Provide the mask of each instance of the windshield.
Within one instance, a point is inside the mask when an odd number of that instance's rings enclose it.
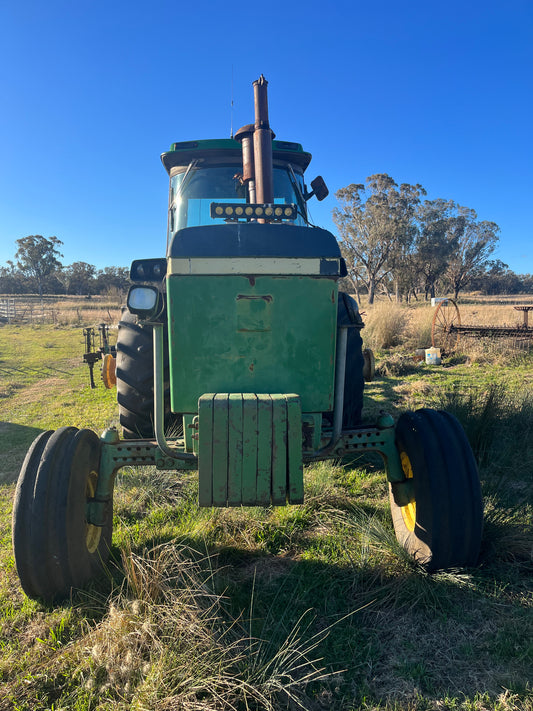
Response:
[[[204,168],[191,167],[172,177],[170,181],[169,226],[170,240],[177,231],[186,227],[224,223],[223,218],[213,219],[210,215],[210,202],[222,202],[247,203],[247,187],[240,182],[239,165],[229,166],[220,166]],[[300,212],[305,208],[287,169],[275,167],[273,171],[274,177],[274,204],[297,204]],[[303,176],[298,173],[293,173],[301,194],[304,190]],[[304,218],[300,214],[292,224],[306,225]]]

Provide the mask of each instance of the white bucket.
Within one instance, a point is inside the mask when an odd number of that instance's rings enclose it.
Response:
[[[432,297],[431,300],[431,305],[432,307],[437,306],[441,303],[445,304],[443,305],[448,305],[448,298],[446,297]]]
[[[425,350],[425,358],[426,364],[431,365],[437,365],[441,364],[441,359],[440,348],[431,347],[431,348]]]

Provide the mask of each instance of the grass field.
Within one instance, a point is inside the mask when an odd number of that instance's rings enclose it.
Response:
[[[427,346],[431,307],[420,304],[411,309],[377,305],[366,310],[366,343],[376,348],[378,377],[367,386],[365,405],[369,421],[384,407],[394,415],[424,405],[449,409],[462,419],[478,460],[484,496],[485,526],[479,567],[429,575],[412,563],[398,546],[392,529],[385,478],[379,461],[371,458],[316,464],[305,471],[306,501],[303,506],[271,509],[198,509],[196,476],[133,468],[121,470],[116,486],[113,549],[106,576],[60,605],[48,608],[25,597],[19,588],[11,546],[11,506],[18,470],[29,444],[40,431],[68,424],[100,430],[118,421],[113,391],[89,389],[87,368],[81,362],[83,347],[82,326],[94,325],[90,320],[74,326],[6,325],[0,328],[0,711],[89,710],[320,709],[382,711],[402,710],[533,711],[533,372],[531,351],[512,349],[509,344],[473,341],[435,368],[413,361],[414,348]],[[512,305],[468,304],[503,323],[513,321]],[[385,325],[387,310],[396,315]]]

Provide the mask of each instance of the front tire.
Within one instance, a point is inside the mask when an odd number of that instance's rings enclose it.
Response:
[[[107,506],[104,527],[88,524],[86,508],[89,500],[94,497],[97,484],[101,445],[98,436],[90,430],[79,430],[73,427],[64,427],[54,432],[40,435],[30,449],[23,465],[18,481],[13,512],[13,545],[16,565],[22,587],[28,596],[48,601],[67,596],[72,589],[79,588],[102,572],[110,551],[112,532],[112,500]]]
[[[34,440],[25,457],[17,483],[14,500],[12,519],[12,541],[17,571],[24,590],[29,597],[38,597],[38,584],[35,580],[34,569],[34,558],[31,532],[33,503],[35,483],[42,455],[48,441],[54,432],[50,430],[42,433]]]
[[[390,501],[394,528],[399,542],[427,572],[458,567],[473,566],[477,563],[481,543],[483,515],[482,499],[477,466],[467,438],[459,422],[448,412],[423,409],[415,412],[404,413],[399,419],[396,430],[396,441],[405,477],[413,479],[414,497],[406,506],[397,506],[391,489]]]

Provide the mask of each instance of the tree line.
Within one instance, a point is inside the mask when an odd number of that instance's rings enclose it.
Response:
[[[333,210],[333,218],[339,230],[341,250],[347,265],[349,286],[358,294],[366,293],[371,304],[378,292],[396,296],[397,301],[433,297],[437,294],[453,293],[455,298],[466,288],[487,293],[533,293],[533,275],[515,275],[501,260],[490,260],[498,242],[500,229],[495,222],[478,220],[475,210],[461,206],[449,199],[423,200],[427,193],[421,185],[397,184],[388,174],[378,174],[368,177],[365,184],[352,184],[335,192],[341,207]]]
[[[333,211],[333,218],[339,229],[341,249],[347,265],[349,288],[359,296],[366,293],[372,304],[377,292],[395,296],[398,301],[451,293],[457,298],[459,292],[467,288],[487,294],[533,293],[533,274],[517,275],[500,260],[490,260],[499,239],[499,227],[494,222],[478,221],[475,210],[460,206],[450,200],[421,200],[427,193],[421,185],[397,184],[387,173],[367,177],[366,185],[352,184],[335,192],[341,206]],[[8,260],[6,267],[0,267],[0,293],[7,294],[29,293],[83,295],[105,294],[114,291],[125,292],[129,286],[129,269],[125,267],[107,267],[100,269],[82,260],[63,266],[60,248],[63,242],[54,236],[31,235],[17,240],[14,261]]]
[[[107,267],[98,270],[94,265],[80,261],[65,266],[60,262],[64,255],[59,251],[63,242],[54,236],[46,238],[41,235],[32,235],[16,240],[18,248],[14,256],[14,261],[8,259],[6,267],[0,267],[0,293],[7,294],[37,293],[41,296],[47,294],[92,295],[126,291],[129,285],[129,269],[125,267]]]

